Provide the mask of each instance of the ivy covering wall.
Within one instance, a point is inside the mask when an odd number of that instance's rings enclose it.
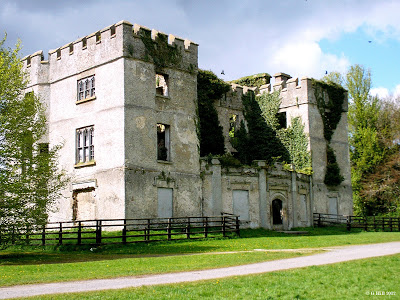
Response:
[[[182,58],[181,49],[176,45],[172,45],[168,44],[168,37],[163,34],[159,34],[155,37],[155,41],[151,37],[151,32],[149,31],[143,30],[139,33],[146,50],[146,55],[149,60],[151,59],[154,64],[157,71],[161,70],[166,67],[176,65],[181,62]]]
[[[206,156],[210,154],[215,155],[223,155],[225,152],[223,129],[218,120],[218,114],[214,106],[214,101],[220,99],[230,89],[230,85],[220,79],[211,71],[199,70],[197,77],[198,114],[199,119],[198,124],[198,135],[200,142],[200,156]]]
[[[314,93],[319,111],[323,122],[324,136],[326,143],[327,166],[324,181],[325,184],[329,186],[338,186],[344,179],[340,172],[340,168],[337,162],[335,153],[330,144],[332,137],[337,126],[340,121],[343,110],[343,102],[344,104],[346,90],[338,84],[331,82],[326,82],[315,80],[313,79],[312,83],[314,88]]]
[[[281,104],[280,91],[278,90],[270,94],[264,93],[256,97],[258,103],[262,112],[262,115],[266,123],[275,131],[278,138],[285,148],[288,153],[289,157],[285,162],[293,164],[296,170],[307,174],[311,174],[311,155],[308,149],[308,137],[304,130],[304,125],[300,117],[293,118],[291,121],[291,125],[286,128],[281,128],[278,119],[278,112]]]
[[[270,164],[276,160],[283,161],[290,161],[290,154],[282,142],[277,135],[277,132],[263,119],[262,111],[253,91],[249,90],[242,98],[244,110],[244,114],[247,124],[247,129],[243,121],[232,139],[232,145],[238,152],[238,157],[241,162],[245,164],[250,164],[254,160],[265,160]]]

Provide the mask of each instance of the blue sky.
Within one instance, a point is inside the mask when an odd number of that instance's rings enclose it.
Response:
[[[296,77],[306,77],[320,78],[328,71],[345,72],[352,64],[361,64],[372,71],[373,93],[385,96],[391,94],[400,95],[399,61],[400,57],[400,1],[392,0],[238,0],[149,0],[145,1],[133,0],[56,0],[0,0],[0,31],[7,32],[7,45],[12,46],[20,37],[23,45],[22,56],[43,50],[46,57],[49,50],[57,48],[121,20],[125,20],[189,39],[199,44],[199,66],[204,69],[212,70],[223,79],[228,80],[266,71],[272,75],[278,72],[284,72]],[[226,75],[220,75],[223,69]]]

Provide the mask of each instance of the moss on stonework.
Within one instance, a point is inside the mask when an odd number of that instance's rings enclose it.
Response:
[[[229,83],[233,83],[249,87],[261,87],[262,85],[269,84],[270,82],[271,77],[272,76],[267,73],[261,73],[253,75],[244,77],[232,81]]]
[[[151,37],[151,32],[142,30],[140,34],[141,39],[146,49],[146,56],[151,57],[156,69],[157,70],[161,70],[166,67],[175,66],[181,62],[182,58],[181,49],[176,45],[169,45],[167,36],[163,34],[159,34],[155,37],[155,41]]]

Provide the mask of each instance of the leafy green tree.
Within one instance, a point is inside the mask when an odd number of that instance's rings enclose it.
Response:
[[[349,123],[349,129],[350,155],[352,171],[352,180],[354,209],[355,213],[365,215],[376,213],[368,207],[362,196],[362,181],[367,175],[372,173],[379,164],[384,161],[386,149],[380,139],[377,125],[380,114],[380,105],[378,97],[373,97],[369,94],[371,86],[371,75],[370,71],[359,65],[350,66],[350,68],[346,75],[346,87],[348,91],[350,100],[348,117]]]
[[[18,54],[21,48],[18,43],[15,49],[4,48],[5,37],[0,43],[0,245],[6,243],[11,236],[4,233],[9,231],[29,230],[38,225],[46,224],[51,207],[58,197],[61,189],[67,182],[67,178],[57,165],[57,152],[60,146],[54,146],[50,150],[47,143],[42,143],[46,130],[45,108],[38,98],[32,92],[24,94],[27,83]]]

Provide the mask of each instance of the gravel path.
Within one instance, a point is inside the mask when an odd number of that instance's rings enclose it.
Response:
[[[400,242],[393,242],[389,243],[375,244],[328,248],[326,252],[308,256],[285,259],[252,264],[239,266],[207,270],[176,273],[107,279],[40,284],[14,286],[0,288],[0,299],[4,299],[48,294],[52,294],[74,292],[81,292],[144,286],[149,285],[170,284],[235,276],[264,273],[269,272],[311,266],[323,265],[366,258],[397,254],[400,253]]]

